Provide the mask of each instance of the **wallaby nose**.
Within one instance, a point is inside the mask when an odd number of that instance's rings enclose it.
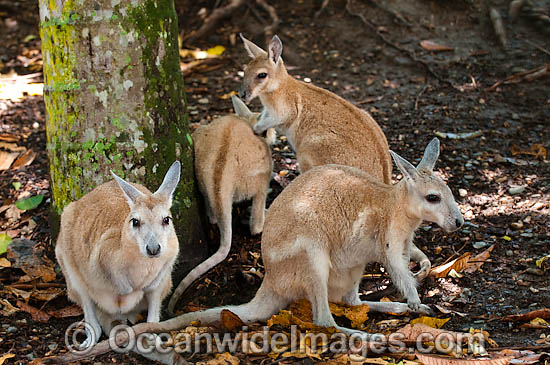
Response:
[[[456,218],[455,223],[457,229],[461,227],[463,224],[463,219],[457,219]]]
[[[147,245],[146,248],[147,253],[150,257],[154,257],[158,255],[160,252],[160,245],[158,244],[150,244],[152,245]]]

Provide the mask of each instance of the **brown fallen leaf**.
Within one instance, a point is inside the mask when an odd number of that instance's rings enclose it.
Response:
[[[11,267],[11,262],[5,258],[3,257],[1,258],[0,259],[0,267],[3,268],[7,268]]]
[[[216,354],[214,359],[209,360],[205,362],[198,362],[195,364],[200,365],[238,365],[240,362],[239,358],[236,357],[227,352],[226,352],[222,354]]]
[[[8,359],[15,357],[15,354],[8,353],[3,355],[0,358],[0,365],[4,364],[4,362]]]
[[[427,334],[429,334],[433,336],[432,340],[443,334],[443,333],[451,338],[455,341],[458,339],[467,339],[473,336],[468,333],[458,332],[447,330],[436,329],[421,323],[420,323],[414,325],[408,324],[396,332],[403,334],[405,337],[404,341],[416,342],[417,338],[420,336],[428,341],[427,337],[423,337]]]
[[[455,49],[453,48],[433,41],[427,40],[422,40],[420,43],[421,47],[428,51],[437,52],[452,51]]]
[[[30,278],[39,278],[45,282],[50,282],[56,279],[56,274],[54,268],[54,263],[43,254],[43,249],[35,249],[35,242],[25,239],[17,238],[12,241],[7,250],[8,258],[14,262],[12,267],[22,269]]]
[[[505,349],[494,353],[494,356],[507,356],[513,358],[513,363],[516,365],[524,365],[533,364],[537,363],[542,355],[542,353],[536,354],[535,352],[528,350],[522,350]]]
[[[15,159],[19,156],[19,152],[11,152],[1,151],[0,149],[0,171],[6,170],[9,169]]]
[[[29,165],[33,162],[37,155],[38,154],[31,149],[29,149],[14,162],[12,166],[12,169],[18,169]]]
[[[529,155],[533,156],[537,159],[543,160],[549,158],[550,158],[550,150],[546,149],[542,144],[532,144],[528,150],[523,149],[518,146],[514,144],[511,148],[512,156],[523,155]]]
[[[510,315],[502,318],[502,320],[507,321],[526,321],[524,322],[530,321],[536,318],[546,319],[550,319],[550,308],[544,308],[546,309],[541,309],[532,311],[524,314]]]
[[[0,141],[11,142],[16,142],[20,140],[19,136],[10,134],[8,133],[0,133]]]
[[[504,365],[510,363],[511,358],[509,357],[488,358],[482,359],[460,359],[444,356],[432,355],[417,353],[417,358],[425,365]]]
[[[468,260],[467,266],[464,270],[464,272],[469,273],[473,273],[480,269],[481,267],[490,256],[490,254],[494,248],[495,246],[496,245],[491,245],[491,246],[479,254],[472,258]]]
[[[245,324],[244,323],[237,315],[230,311],[224,309],[220,314],[221,323],[225,329],[231,332],[235,329],[237,328],[241,328]]]
[[[21,301],[17,301],[17,305],[21,310],[30,314],[33,320],[39,322],[43,323],[47,323],[49,320],[51,316],[43,311],[36,308]]]
[[[437,278],[441,278],[446,277],[449,272],[454,269],[457,272],[459,272],[466,268],[470,257],[470,253],[468,252],[458,258],[448,263],[432,268],[429,275]]]
[[[8,317],[15,313],[19,311],[20,309],[12,305],[8,300],[0,298],[0,307],[3,309],[0,309],[0,314],[6,317]]]
[[[50,315],[56,318],[76,317],[81,315],[84,313],[83,312],[80,306],[76,305],[72,305],[58,310],[53,310],[46,312]]]

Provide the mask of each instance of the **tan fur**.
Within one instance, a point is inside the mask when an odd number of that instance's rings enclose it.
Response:
[[[217,223],[220,230],[220,245],[218,250],[215,254],[195,268],[185,277],[175,290],[168,307],[169,311],[172,312],[179,298],[189,285],[227,257],[231,246],[232,230],[232,204],[246,199],[253,199],[250,223],[251,234],[258,234],[262,232],[264,223],[266,199],[272,170],[271,152],[269,146],[273,139],[273,131],[269,131],[267,140],[255,135],[252,128],[257,119],[257,114],[251,113],[242,102],[235,97],[233,101],[236,111],[239,115],[230,115],[219,118],[209,124],[199,127],[193,134],[195,153],[195,172],[199,187],[205,199],[208,215],[212,224]]]
[[[154,194],[141,185],[125,183],[137,192],[135,199],[131,202],[117,181],[110,181],[99,186],[78,200],[69,204],[62,213],[60,231],[55,250],[57,259],[66,278],[68,298],[83,307],[86,321],[94,332],[87,331],[88,337],[84,347],[94,344],[101,334],[101,327],[107,335],[114,320],[130,320],[135,322],[137,314],[144,309],[148,309],[148,321],[159,321],[161,300],[169,294],[171,287],[171,271],[179,251],[179,245],[172,223],[163,224],[163,219],[170,216],[171,197],[172,191],[159,190]],[[179,163],[175,163],[171,169],[174,178],[177,169],[177,180],[179,180]],[[138,229],[132,226],[131,218],[138,218],[141,225]],[[148,256],[148,246],[158,250],[154,256]],[[135,237],[141,237],[139,232],[146,234],[145,241]]]
[[[270,45],[269,54],[258,47],[251,51],[252,43],[244,39],[245,46],[254,59],[246,66],[241,91],[247,102],[258,96],[265,107],[259,121],[254,128],[257,133],[263,132],[266,128],[275,127],[280,132],[286,135],[296,153],[301,172],[305,172],[315,166],[330,164],[341,164],[356,167],[370,173],[381,181],[391,184],[391,162],[387,140],[379,125],[368,113],[356,107],[347,101],[331,92],[298,80],[288,74],[282,59],[272,50],[274,42],[280,41],[276,35]],[[259,73],[266,73],[267,77],[262,79],[258,78]],[[277,61],[273,61],[276,55]]]
[[[445,231],[457,230],[464,221],[450,190],[432,171],[439,152],[439,142],[435,138],[427,147],[423,159],[417,168],[394,153],[394,160],[404,176],[403,180],[394,185],[383,184],[369,174],[356,168],[342,165],[327,165],[314,168],[296,178],[273,202],[267,214],[262,240],[262,256],[265,267],[265,278],[255,297],[244,305],[220,307],[186,314],[158,324],[140,326],[140,330],[157,332],[181,328],[196,320],[206,323],[219,322],[222,310],[226,309],[235,313],[246,323],[266,319],[295,300],[308,299],[312,304],[313,320],[318,326],[335,327],[348,335],[359,331],[337,326],[329,310],[329,301],[343,301],[351,305],[368,304],[371,310],[398,313],[409,311],[429,312],[430,308],[420,303],[413,275],[408,268],[414,232],[423,219],[439,224]],[[408,303],[382,302],[360,302],[358,290],[365,265],[370,262],[381,262],[388,271],[394,283],[407,299]],[[429,197],[438,196],[439,202],[429,202]]]

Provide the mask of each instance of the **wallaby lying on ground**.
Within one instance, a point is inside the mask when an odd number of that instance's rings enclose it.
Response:
[[[288,74],[281,57],[282,43],[276,35],[271,39],[268,53],[241,35],[246,50],[253,60],[246,66],[240,94],[248,102],[258,96],[263,104],[264,109],[254,129],[256,133],[261,133],[268,128],[276,128],[285,135],[296,153],[301,172],[305,172],[315,166],[330,164],[340,164],[360,168],[387,184],[391,184],[392,163],[386,138],[376,121],[365,111],[361,110],[342,98],[326,90],[298,80]],[[431,264],[426,255],[414,245],[411,245],[411,259],[418,262],[421,268],[417,274],[420,281],[430,272]]]
[[[272,169],[271,151],[269,145],[273,143],[275,138],[275,130],[268,130],[266,140],[254,134],[252,127],[257,121],[257,113],[252,113],[238,97],[231,96],[236,115],[230,115],[219,118],[207,125],[199,127],[193,134],[195,150],[195,170],[200,190],[204,197],[210,222],[218,225],[220,232],[220,245],[217,252],[190,272],[176,288],[167,309],[172,313],[179,298],[188,286],[205,273],[225,259],[230,251],[232,236],[232,203],[253,198],[250,223],[251,234],[259,234],[263,230],[266,200]]]
[[[179,251],[179,245],[170,214],[173,193],[177,186],[180,176],[180,163],[176,160],[167,172],[159,189],[154,194],[142,185],[128,183],[111,172],[115,180],[102,184],[80,199],[68,205],[62,213],[60,231],[55,250],[56,256],[66,280],[68,298],[83,307],[87,338],[81,346],[85,348],[96,343],[103,330],[108,335],[115,320],[135,322],[139,312],[148,309],[147,322],[159,322],[161,302],[169,293],[172,285],[171,272]]]
[[[374,311],[399,313],[409,311],[429,312],[429,307],[421,304],[416,288],[416,282],[408,268],[409,258],[414,232],[423,220],[434,222],[448,232],[458,229],[464,221],[450,190],[432,171],[439,154],[439,142],[435,137],[427,146],[422,160],[416,168],[400,156],[392,152],[395,161],[404,178],[395,185],[384,184],[363,171],[356,168],[340,165],[327,165],[314,168],[295,179],[275,200],[268,211],[262,238],[262,256],[265,267],[265,277],[255,297],[248,304],[221,307],[190,313],[156,324],[142,324],[135,327],[136,331],[154,332],[167,331],[184,327],[196,320],[206,323],[219,322],[221,310],[227,309],[235,313],[246,323],[266,320],[293,301],[305,298],[312,302],[313,322],[320,326],[335,327],[348,335],[357,331],[337,326],[329,310],[329,301],[342,301],[352,305],[367,304]],[[407,299],[407,303],[387,302],[362,302],[357,295],[365,264],[377,261],[385,266],[393,281]]]

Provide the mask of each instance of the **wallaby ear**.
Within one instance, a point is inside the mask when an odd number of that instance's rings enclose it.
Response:
[[[440,148],[440,143],[437,137],[434,137],[427,146],[424,152],[424,155],[417,168],[425,170],[432,171],[439,156]]]
[[[391,151],[389,151],[395,162],[398,168],[406,179],[411,182],[413,182],[417,180],[418,174],[417,170],[413,165],[403,158],[396,153],[390,150]]]
[[[271,60],[276,64],[277,64],[281,56],[283,47],[280,38],[276,35],[275,34],[270,42],[268,50],[268,55]]]
[[[178,184],[180,179],[181,165],[179,161],[175,161],[171,166],[167,172],[161,185],[158,189],[153,195],[161,195],[167,197],[171,203],[172,196]]]
[[[111,174],[117,182],[124,194],[127,201],[130,206],[134,205],[137,199],[138,198],[144,196],[144,194],[132,185],[123,179],[118,176],[111,170],[110,172]]]
[[[238,97],[232,94],[231,98],[234,110],[237,115],[244,118],[248,118],[252,116],[252,114],[253,114],[242,100]]]
[[[240,32],[240,36],[244,44],[245,49],[250,57],[254,58],[262,56],[266,56],[268,54],[263,49],[259,47],[255,44],[247,39]]]

